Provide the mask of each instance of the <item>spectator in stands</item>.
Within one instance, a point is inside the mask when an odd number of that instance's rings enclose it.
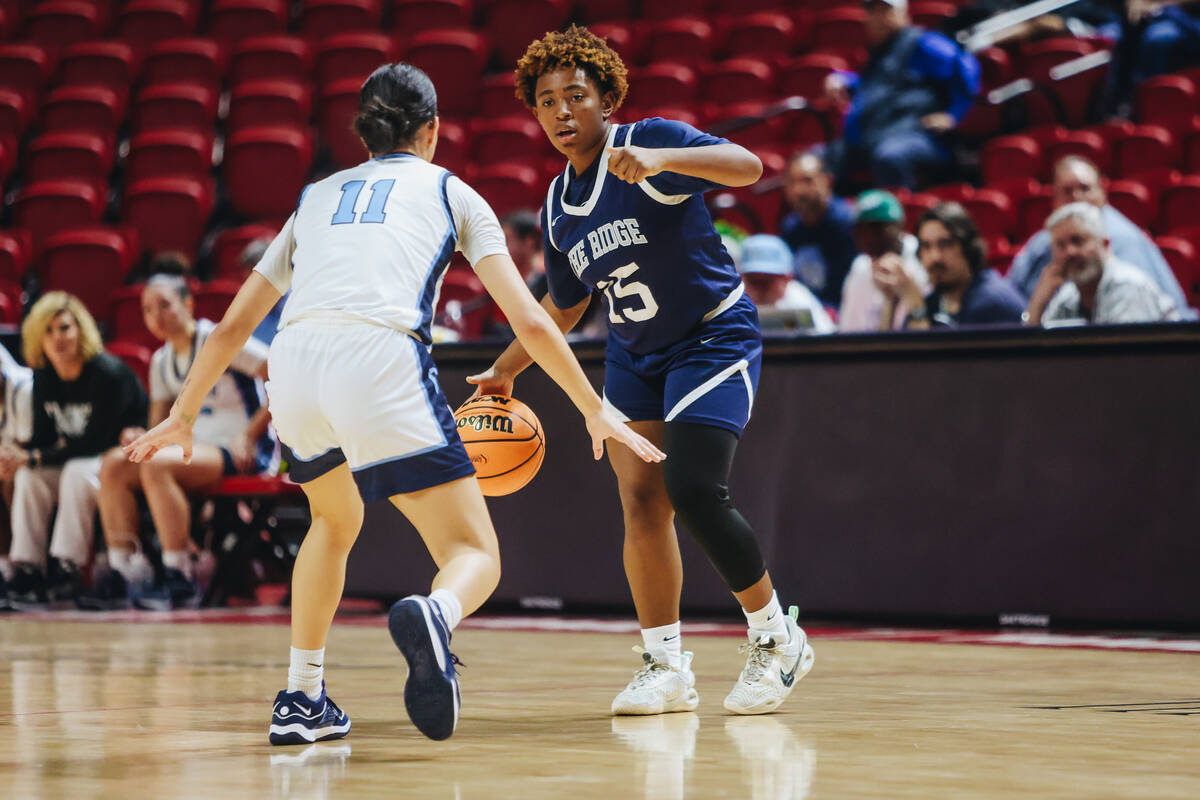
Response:
[[[1157,246],[1139,227],[1107,202],[1101,176],[1096,165],[1084,157],[1071,155],[1058,161],[1054,168],[1052,204],[1055,209],[1076,202],[1088,202],[1101,209],[1113,255],[1121,261],[1142,271],[1162,290],[1170,296],[1179,309],[1187,309],[1186,298],[1173,273]],[[1015,257],[1007,277],[1020,294],[1027,299],[1032,297],[1041,275],[1052,260],[1051,236],[1047,228],[1032,236]]]
[[[540,300],[547,292],[546,278],[543,260],[542,233],[537,212],[524,209],[509,213],[500,221],[505,234],[507,247],[518,270],[536,298]]]
[[[7,556],[11,543],[11,512],[13,493],[13,478],[20,463],[19,448],[32,437],[32,390],[33,372],[30,368],[20,365],[4,347],[0,346],[0,414],[0,554],[0,605],[7,604],[7,582],[12,576],[12,568]],[[16,451],[13,458],[5,458],[4,451]]]
[[[1149,0],[1132,0],[1128,12],[1136,38],[1136,55],[1133,68],[1133,79],[1135,84],[1148,77],[1179,71],[1200,64],[1200,0],[1183,0],[1179,2],[1162,3]]]
[[[253,338],[262,343],[269,345],[275,336],[283,309],[288,295],[284,295],[265,317],[252,334]],[[246,278],[261,259],[271,242],[271,238],[259,238],[248,243],[242,251],[239,257],[239,262],[244,271],[242,279]]]
[[[941,203],[921,215],[916,227],[919,257],[928,274],[933,290],[927,295],[922,295],[920,288],[908,273],[891,265],[884,265],[879,271],[876,282],[883,286],[887,299],[884,313],[903,301],[910,309],[906,323],[907,329],[927,329],[931,327],[956,327],[960,325],[1020,324],[1024,309],[1024,301],[1006,280],[986,266],[986,246],[974,222],[962,206],[956,203]]]
[[[33,368],[32,404],[33,424],[28,448],[7,448],[2,452],[6,470],[16,468],[12,522],[13,540],[9,555],[15,571],[8,588],[8,599],[15,607],[76,598],[80,585],[80,567],[88,561],[92,543],[101,454],[134,438],[145,429],[147,397],[134,373],[117,358],[105,352],[95,323],[81,301],[63,291],[45,293],[30,310],[22,326],[23,347],[26,363]],[[47,568],[47,531],[56,500],[58,511],[48,549],[51,562]]]
[[[1043,272],[1029,305],[1026,321],[1032,324],[1070,321],[1103,324],[1160,322],[1178,320],[1180,315],[1175,303],[1141,271],[1122,261],[1112,253],[1102,211],[1090,202],[1074,202],[1057,209],[1047,221],[1046,228],[1051,240],[1053,260]]]
[[[111,570],[98,579],[94,594],[83,599],[82,606],[105,608],[123,604],[128,593],[138,606],[159,609],[193,606],[200,600],[191,557],[191,514],[186,492],[213,486],[227,475],[260,473],[274,466],[276,449],[274,437],[270,434],[263,382],[267,373],[268,346],[251,337],[207,398],[195,425],[195,444],[190,462],[185,462],[179,448],[163,451],[141,464],[131,463],[120,449],[106,453],[100,463],[99,507]],[[166,419],[194,357],[216,325],[211,320],[194,318],[193,297],[184,278],[162,275],[151,277],[142,293],[143,316],[148,330],[164,343],[153,355],[150,372],[150,426]],[[159,586],[146,586],[152,574],[139,550],[136,491],[143,491],[162,547],[163,578]]]
[[[837,329],[819,299],[808,289],[793,277],[793,258],[791,250],[782,238],[768,234],[757,234],[748,237],[740,243],[740,256],[734,260],[742,275],[746,292],[758,307],[760,326],[764,332],[781,329],[804,329],[819,333],[832,333]]]
[[[945,178],[953,163],[948,135],[967,113],[980,89],[980,68],[977,60],[944,36],[910,24],[906,0],[868,0],[864,3],[869,59],[859,74],[837,70],[828,77],[825,91],[836,104],[847,107],[842,139],[830,144],[830,160],[842,191],[851,183],[860,164],[868,164],[874,186],[915,188],[931,179]]]
[[[167,274],[183,276],[193,276],[193,262],[187,254],[179,251],[168,250],[155,253],[148,262],[142,261],[143,267],[133,269],[126,277],[126,282],[130,284],[137,284],[154,274]]]
[[[843,282],[857,253],[853,238],[853,209],[851,203],[833,195],[833,178],[820,157],[811,151],[801,151],[791,156],[784,172],[783,196],[789,210],[780,222],[779,233],[794,253],[794,273],[800,281],[828,306],[836,308],[840,305]]]
[[[904,210],[894,195],[883,190],[870,190],[859,196],[855,205],[855,222],[853,231],[856,245],[861,254],[853,262],[842,291],[842,304],[839,311],[838,328],[844,332],[901,329],[911,308],[905,299],[890,304],[881,279],[898,271],[905,271],[921,290],[921,296],[928,290],[928,277],[917,256],[918,246],[916,238],[904,231]]]

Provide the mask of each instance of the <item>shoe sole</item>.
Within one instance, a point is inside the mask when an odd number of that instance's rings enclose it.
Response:
[[[440,741],[448,738],[455,732],[459,711],[459,693],[456,679],[447,679],[445,675],[449,653],[442,653],[439,644],[440,635],[427,600],[412,598],[399,601],[390,610],[388,620],[389,631],[394,642],[408,663],[409,672],[404,691],[405,706],[411,721],[428,738]]]
[[[660,708],[641,706],[627,706],[619,709],[615,704],[611,710],[612,714],[618,716],[649,716],[667,713],[686,712],[694,711],[698,707],[699,701],[698,693],[695,688],[691,688],[679,698]]]
[[[295,723],[283,726],[274,724],[270,725],[269,736],[270,743],[277,746],[284,745],[309,744],[316,742],[344,738],[351,729],[351,723],[348,717],[344,725],[335,725],[314,729],[308,728],[301,724]]]
[[[727,698],[723,705],[726,710],[741,715],[756,715],[770,713],[776,710],[783,702],[795,687],[796,683],[810,672],[815,662],[815,652],[806,640],[792,685],[788,687],[783,696],[773,703],[747,709],[734,706],[729,703]]]

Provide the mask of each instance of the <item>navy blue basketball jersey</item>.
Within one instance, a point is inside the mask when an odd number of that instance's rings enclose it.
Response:
[[[611,338],[632,353],[643,354],[661,350],[683,340],[688,332],[731,307],[742,295],[743,287],[734,263],[722,244],[701,195],[720,184],[665,171],[634,185],[620,180],[607,171],[609,156],[606,148],[581,176],[570,165],[551,182],[542,215],[546,270],[551,299],[560,308],[575,307],[597,289],[605,296]],[[727,143],[681,122],[652,118],[635,123],[611,126],[607,146],[630,145],[651,148],[697,147]]]

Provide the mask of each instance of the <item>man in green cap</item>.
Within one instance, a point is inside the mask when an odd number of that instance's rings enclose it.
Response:
[[[890,306],[879,282],[880,276],[899,270],[908,274],[921,289],[922,295],[928,291],[928,277],[917,256],[917,239],[904,231],[904,209],[895,196],[888,191],[870,190],[860,194],[855,203],[853,236],[860,254],[854,261],[844,284],[838,322],[839,330],[845,332],[901,329],[910,309],[906,303],[895,304],[890,314],[885,314],[885,306]]]

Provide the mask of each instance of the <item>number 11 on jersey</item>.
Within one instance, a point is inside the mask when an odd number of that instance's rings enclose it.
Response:
[[[356,221],[363,223],[382,223],[386,220],[385,205],[395,182],[395,179],[380,179],[371,185],[371,197],[366,209]],[[365,184],[364,180],[354,180],[346,183],[341,187],[341,197],[338,207],[331,220],[331,225],[350,224],[356,222],[355,206]]]

